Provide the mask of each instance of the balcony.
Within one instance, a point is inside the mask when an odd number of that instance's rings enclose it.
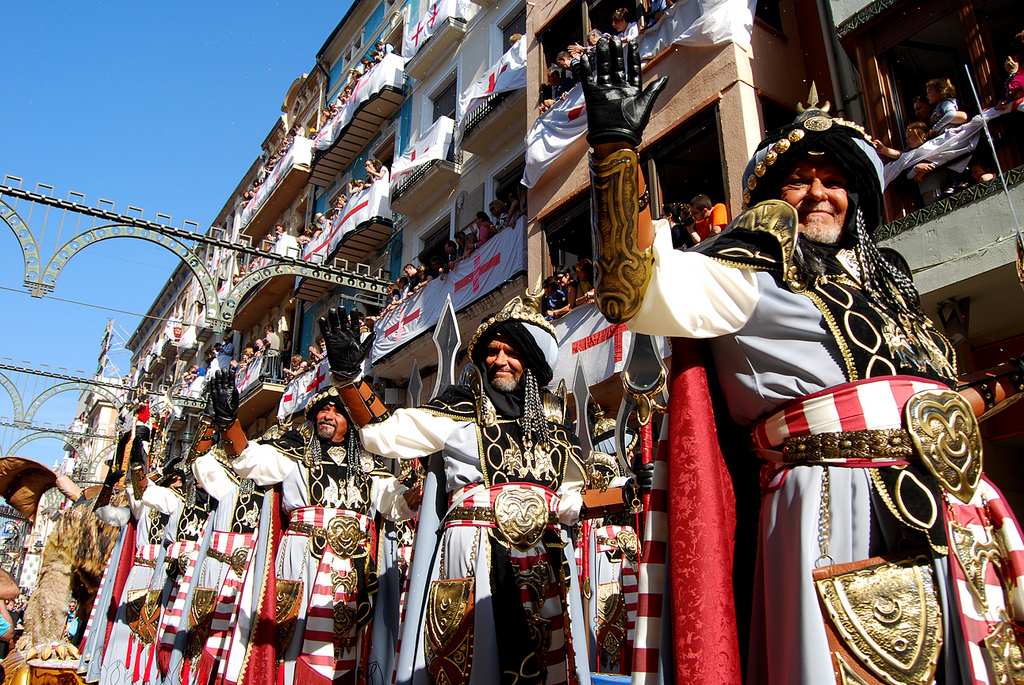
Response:
[[[277,407],[286,384],[283,374],[282,358],[277,354],[266,354],[250,362],[244,371],[240,372],[237,383],[240,396],[238,417],[242,425],[246,427],[258,418],[265,415]]]
[[[390,53],[359,80],[349,100],[332,120],[326,123],[314,141],[315,153],[309,182],[321,187],[329,187],[338,173],[349,165],[380,130],[382,125],[396,114],[401,106],[404,81],[404,59],[396,54]]]
[[[471,153],[485,155],[495,151],[501,147],[507,147],[509,140],[523,138],[526,132],[525,125],[526,118],[525,89],[498,93],[488,98],[485,102],[469,112],[461,144],[462,149]]]
[[[286,154],[277,164],[259,188],[255,197],[250,200],[243,210],[240,218],[242,226],[241,234],[250,237],[254,244],[268,234],[280,215],[290,206],[305,187],[309,176],[312,159],[313,141],[306,138],[296,138]]]
[[[445,59],[448,48],[462,40],[467,30],[467,20],[456,17],[447,17],[409,61],[405,66],[405,74],[421,81],[438,66],[450,65],[450,60]]]
[[[195,354],[199,348],[197,327],[193,324],[185,327],[177,344],[177,352],[178,358],[184,361],[190,360]]]
[[[463,154],[452,145],[445,159],[441,160],[435,159],[428,162],[419,167],[392,192],[391,205],[392,211],[403,214],[412,214],[419,208],[423,208],[433,203],[438,197],[446,197],[461,175]]]

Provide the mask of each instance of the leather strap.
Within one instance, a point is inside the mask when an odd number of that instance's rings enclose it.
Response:
[[[360,428],[372,423],[376,423],[385,420],[389,415],[387,408],[376,395],[369,384],[365,380],[361,380],[336,388],[340,398],[345,405],[350,417]]]
[[[233,423],[225,427],[219,427],[222,442],[226,454],[230,457],[236,457],[240,455],[247,445],[247,438],[241,426],[240,422],[236,419]]]

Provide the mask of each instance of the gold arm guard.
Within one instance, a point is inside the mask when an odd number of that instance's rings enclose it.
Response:
[[[376,423],[385,419],[390,415],[383,402],[375,394],[370,385],[363,380],[354,383],[341,386],[337,388],[338,394],[342,402],[345,406],[351,419],[361,428],[371,423]]]
[[[592,185],[591,196],[595,254],[595,286],[597,307],[611,323],[625,323],[638,313],[651,277],[653,262],[653,250],[640,250],[638,239],[638,221],[640,213],[640,175],[638,155],[634,150],[618,150],[601,160],[591,154],[590,163]]]

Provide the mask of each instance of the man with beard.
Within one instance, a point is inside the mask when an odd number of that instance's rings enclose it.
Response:
[[[862,127],[829,114],[813,100],[793,122],[761,141],[743,176],[745,210],[722,235],[689,252],[674,251],[662,225],[651,223],[635,152],[663,80],[641,90],[637,49],[600,42],[595,63],[584,62],[598,265],[597,303],[607,317],[638,332],[706,340],[731,419],[748,428],[763,471],[747,680],[752,683],[1007,682],[1020,676],[1020,530],[1000,492],[981,475],[981,438],[975,418],[1024,388],[1020,359],[959,383],[953,349],[921,311],[919,298],[902,257],[878,250],[871,233],[882,223],[882,165]],[[719,459],[707,392],[698,348],[679,339],[674,343],[669,462],[671,602],[673,629],[699,638],[676,652],[675,675],[678,682],[737,682],[739,674],[735,632],[730,626],[733,516],[732,489]],[[677,504],[684,487],[694,493],[702,486],[714,496]]]
[[[517,297],[479,326],[467,349],[472,362],[470,387],[453,386],[421,407],[400,409],[390,416],[359,375],[360,365],[373,339],[359,343],[358,331],[340,325],[345,317],[332,310],[321,324],[334,381],[352,419],[362,426],[363,444],[376,455],[409,460],[441,452],[443,472],[435,461],[424,492],[436,491],[437,497],[421,510],[397,674],[398,683],[589,683],[584,629],[571,543],[566,527],[576,522],[591,498],[583,492],[585,477],[576,438],[565,428],[565,396],[541,390],[551,381],[558,350],[555,332],[539,311],[539,297]]]
[[[355,683],[358,675],[361,637],[372,616],[372,596],[376,590],[376,570],[368,546],[373,538],[373,519],[377,513],[396,522],[413,517],[420,493],[406,489],[364,449],[333,386],[313,397],[306,410],[307,422],[296,430],[271,429],[258,441],[248,443],[237,419],[238,396],[233,374],[217,372],[210,390],[216,425],[236,473],[260,486],[281,485],[281,507],[290,517],[276,559],[277,610],[284,668],[284,683],[301,682],[305,684]]]

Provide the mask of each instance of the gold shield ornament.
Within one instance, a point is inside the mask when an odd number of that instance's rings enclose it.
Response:
[[[505,489],[497,496],[494,506],[496,526],[508,542],[520,551],[528,551],[538,543],[543,533],[549,518],[547,505],[542,495],[534,490],[526,489]]]
[[[357,548],[363,537],[358,520],[351,516],[339,515],[331,519],[326,528],[327,540],[336,554],[342,557],[351,557]]]
[[[982,444],[977,420],[969,405],[960,394],[950,390],[926,390],[912,396],[904,409],[906,426],[916,450],[928,469],[936,478],[945,490],[964,503],[970,502],[979,484],[982,473]]]

